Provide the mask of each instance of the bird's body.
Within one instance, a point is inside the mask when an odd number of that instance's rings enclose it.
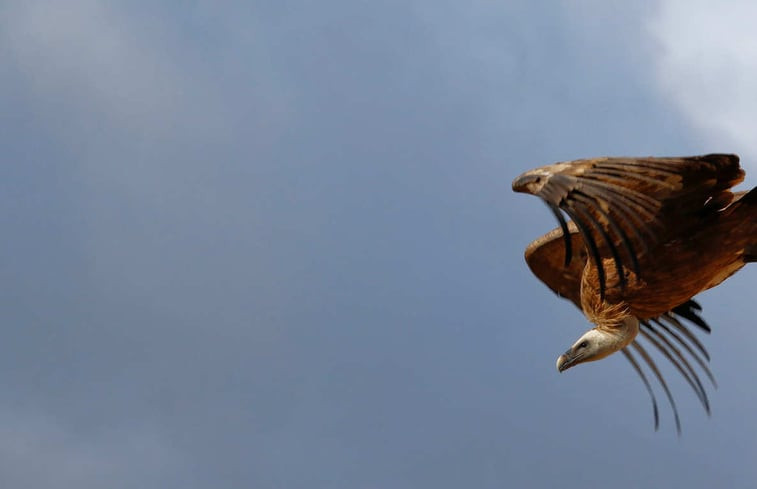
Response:
[[[673,400],[657,367],[636,338],[640,334],[663,353],[687,379],[708,410],[709,406],[704,388],[683,352],[688,352],[711,378],[707,365],[681,337],[686,337],[707,358],[706,351],[679,319],[684,318],[697,325],[710,330],[697,314],[698,305],[691,300],[696,294],[715,286],[757,257],[757,187],[749,192],[732,193],[731,188],[745,177],[735,155],[708,155],[682,158],[602,158],[555,164],[526,172],[513,182],[513,190],[538,195],[546,202],[562,225],[533,242],[526,248],[526,260],[533,273],[554,291],[575,303],[596,327],[584,334],[557,362],[561,371],[583,362],[601,359],[616,351],[622,351],[631,362],[652,394],[651,388],[629,347],[639,354],[662,384],[672,404]],[[561,211],[571,216],[572,222],[565,222]]]

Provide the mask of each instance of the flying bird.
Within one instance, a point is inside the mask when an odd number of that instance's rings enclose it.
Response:
[[[557,369],[561,372],[582,363],[602,359],[619,350],[626,357],[642,380],[652,400],[655,430],[659,425],[658,405],[651,384],[642,366],[646,365],[662,387],[674,414],[677,431],[681,430],[676,404],[662,373],[640,340],[644,339],[670,361],[692,388],[708,414],[710,410],[708,397],[695,365],[716,385],[707,363],[710,356],[689,327],[693,325],[707,332],[711,330],[700,315],[701,307],[692,298],[699,293],[716,286],[748,263],[757,261],[757,186],[747,192],[735,192],[731,189],[745,178],[737,156],[726,153],[687,157],[606,157],[563,162],[530,170],[513,180],[513,191],[536,195],[545,202],[561,225],[532,242],[525,250],[526,261],[532,272],[554,292],[572,301],[595,326],[583,334],[557,361]]]

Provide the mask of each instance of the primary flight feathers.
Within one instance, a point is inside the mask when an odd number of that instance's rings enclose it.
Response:
[[[657,405],[651,385],[632,350],[641,358],[661,385],[673,409],[678,430],[680,425],[673,398],[662,375],[651,357],[638,340],[639,335],[648,341],[670,361],[691,386],[708,412],[710,404],[693,362],[712,380],[706,362],[709,358],[705,349],[682,321],[683,319],[709,332],[709,328],[699,315],[699,305],[690,299],[698,293],[718,284],[748,262],[754,261],[757,253],[757,187],[750,192],[732,193],[730,188],[743,180],[744,174],[736,155],[714,154],[703,156],[668,158],[599,158],[559,163],[528,171],[513,181],[513,191],[534,194],[545,201],[560,223],[560,227],[535,240],[526,249],[526,260],[533,273],[553,291],[575,303],[596,326],[581,337],[557,362],[560,371],[587,361],[598,360],[616,351],[622,351],[642,379],[652,398],[656,428],[658,424]]]

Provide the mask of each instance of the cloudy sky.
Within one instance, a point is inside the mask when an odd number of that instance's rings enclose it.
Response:
[[[750,1],[719,4],[701,1],[575,2],[391,0],[382,2],[284,0],[161,2],[6,0],[0,4],[0,143],[4,154],[0,168],[0,296],[3,340],[0,344],[0,477],[3,487],[275,488],[644,487],[754,487],[757,483],[757,337],[754,296],[757,270],[746,270],[699,298],[715,331],[706,340],[720,387],[712,394],[713,414],[708,419],[684,382],[670,375],[683,419],[683,437],[677,438],[670,412],[661,404],[661,430],[654,433],[648,394],[620,356],[558,375],[554,359],[588,326],[581,313],[530,276],[521,256],[526,243],[555,225],[543,203],[510,191],[511,180],[526,169],[556,161],[603,155],[677,155],[736,151],[749,172],[747,186],[757,185],[757,9]]]

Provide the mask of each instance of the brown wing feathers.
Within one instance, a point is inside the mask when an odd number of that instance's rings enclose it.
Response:
[[[727,198],[729,188],[743,179],[743,172],[739,167],[737,156],[714,154],[698,157],[674,158],[601,158],[554,164],[526,172],[513,182],[513,189],[518,192],[532,193],[544,200],[557,218],[563,231],[566,266],[570,263],[574,249],[568,238],[567,225],[560,212],[569,216],[582,236],[587,250],[597,269],[600,295],[603,300],[607,284],[607,274],[602,264],[603,258],[611,258],[614,264],[618,283],[613,285],[626,286],[624,268],[631,269],[637,276],[641,273],[639,261],[653,245],[688,222],[682,215],[702,208],[708,200]]]

